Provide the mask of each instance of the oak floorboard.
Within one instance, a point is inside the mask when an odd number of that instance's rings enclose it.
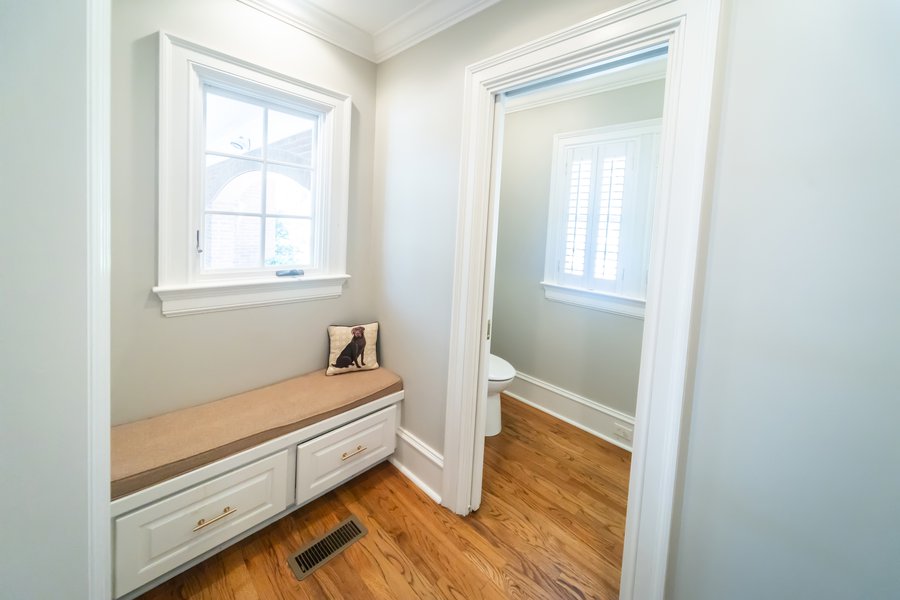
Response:
[[[554,528],[551,537],[573,544],[582,544],[593,548],[601,547],[606,551],[603,555],[622,554],[622,538],[605,528],[597,528],[587,519],[581,518],[575,513],[558,509],[555,499],[544,497],[532,489],[523,488],[520,483],[509,478],[505,473],[494,472],[492,485],[487,493],[497,497],[500,502],[519,505],[529,510],[522,517],[527,520],[529,515],[540,515],[540,521]]]
[[[607,475],[604,470],[596,467],[587,468],[575,463],[566,463],[549,453],[549,448],[515,439],[506,439],[494,446],[491,440],[486,445],[486,450],[495,449],[505,459],[509,457],[520,460],[531,468],[541,468],[554,480],[560,482],[572,495],[593,499],[593,501],[606,502],[621,506],[624,515],[627,495],[627,479],[623,485]],[[621,469],[630,469],[630,462],[623,462],[617,467]],[[602,460],[602,456],[593,456],[591,460]],[[604,444],[611,445],[600,440]]]
[[[529,406],[523,404],[523,412],[519,414],[512,414],[509,423],[504,423],[504,427],[511,435],[497,441],[511,448],[524,448],[534,453],[539,450],[544,455],[544,462],[551,462],[561,468],[563,472],[588,484],[595,481],[606,487],[596,489],[605,492],[617,491],[626,496],[629,472],[622,469],[622,464],[630,464],[630,453],[611,444],[606,444],[602,447],[582,447],[581,451],[577,453],[571,450],[572,443],[582,443],[585,438],[597,439],[585,432],[573,439],[567,439],[561,426],[571,426]],[[552,426],[557,433],[550,432]]]
[[[527,473],[521,474],[513,469],[512,473],[495,471],[499,475],[513,478],[504,482],[500,481],[504,488],[498,488],[496,493],[503,494],[509,486],[527,487],[530,495],[534,491],[532,502],[537,504],[534,510],[575,533],[579,540],[595,550],[597,556],[603,561],[611,561],[617,574],[621,569],[621,557],[623,549],[625,515],[623,511],[613,510],[604,504],[585,502],[570,497],[560,488],[542,480],[528,479]]]
[[[436,504],[390,464],[383,463],[271,525],[144,594],[139,600],[378,600],[416,598],[431,600],[554,599],[614,599],[618,596],[630,460],[630,453],[531,407],[502,396],[503,432],[486,440],[483,495],[481,509],[463,518]],[[303,581],[296,581],[286,561],[302,546],[321,535],[354,513],[368,529],[368,534]]]

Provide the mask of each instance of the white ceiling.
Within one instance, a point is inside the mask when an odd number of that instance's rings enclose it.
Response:
[[[374,62],[380,62],[469,17],[501,0],[238,0],[243,3]]]
[[[403,16],[419,8],[428,2],[421,0],[377,0],[373,1],[359,0],[306,0],[310,3],[327,12],[349,23],[373,36]]]

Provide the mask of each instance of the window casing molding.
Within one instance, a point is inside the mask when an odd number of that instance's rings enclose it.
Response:
[[[545,299],[581,307],[639,319],[644,318],[646,300],[642,298],[638,298],[605,292],[601,292],[557,284],[542,280],[541,285],[544,289]]]
[[[558,134],[554,138],[544,279],[541,283],[546,299],[625,316],[642,319],[644,314],[653,207],[652,197],[656,182],[662,119],[652,119]],[[570,160],[579,149],[589,149],[613,144],[627,145],[627,176],[621,215],[621,236],[618,247],[620,262],[615,280],[594,279],[595,234],[600,177],[592,172],[590,183],[590,216],[587,223],[587,244],[584,253],[583,275],[566,271],[566,233],[571,181]],[[593,162],[596,167],[602,158]]]
[[[159,184],[159,234],[158,285],[152,289],[161,298],[163,315],[172,316],[341,296],[344,282],[350,278],[346,271],[349,170],[352,101],[350,96],[307,83],[160,31]],[[271,104],[298,107],[318,116],[317,131],[316,181],[318,202],[315,226],[319,229],[313,251],[315,264],[300,276],[276,277],[272,268],[219,271],[204,271],[196,237],[203,216],[204,162],[204,95],[206,86],[227,90]]]

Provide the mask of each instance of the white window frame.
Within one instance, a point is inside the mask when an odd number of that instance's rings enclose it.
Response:
[[[158,285],[152,289],[161,298],[163,315],[174,316],[341,296],[344,282],[350,277],[346,272],[351,116],[352,100],[350,96],[304,82],[160,31],[159,184],[159,240]],[[321,212],[317,216],[321,243],[316,249],[318,265],[301,276],[277,277],[269,267],[252,272],[205,273],[201,270],[196,235],[202,215],[204,174],[204,88],[206,84],[269,101],[301,105],[307,110],[320,115],[318,130],[320,150],[318,180]]]
[[[562,133],[554,136],[544,280],[541,282],[546,299],[640,319],[644,317],[653,207],[652,199],[655,191],[662,119],[651,119],[585,130]],[[623,207],[620,253],[625,276],[613,282],[587,282],[592,278],[588,273],[590,261],[586,261],[584,277],[568,275],[564,272],[566,220],[570,182],[567,156],[573,148],[619,142],[632,142],[634,164],[630,166],[631,178],[625,183],[628,190]],[[641,248],[639,252],[623,250],[626,245],[632,248]],[[588,223],[592,241],[594,235],[592,221]],[[591,255],[593,251],[590,242],[586,254]],[[596,189],[596,178],[592,185]]]
[[[240,156],[240,160],[249,160],[261,165],[267,173],[271,167],[285,166],[309,170],[312,175],[311,185],[312,195],[311,219],[312,229],[311,265],[262,266],[255,268],[210,269],[204,266],[204,261],[199,259],[207,256],[210,249],[203,247],[204,252],[193,261],[194,277],[196,281],[212,281],[224,278],[235,279],[268,276],[277,271],[303,267],[306,275],[322,275],[321,261],[325,253],[325,241],[328,236],[321,218],[326,203],[324,197],[329,187],[327,168],[323,170],[323,165],[328,166],[325,149],[317,140],[310,166],[293,165],[271,160],[264,147],[259,157]],[[234,83],[216,73],[202,74],[203,98],[211,93],[271,110],[303,114],[316,120],[316,139],[325,124],[324,115],[290,97],[281,98],[267,89],[260,89],[243,81]],[[193,229],[199,233],[196,244],[201,248],[204,244],[204,219],[209,212],[216,213],[220,211],[209,209],[204,202],[192,202],[194,213]],[[198,198],[207,198],[205,178],[202,174],[197,180],[201,187],[195,192]],[[208,155],[208,148],[196,148],[198,156],[191,159],[191,163],[195,165]],[[260,217],[263,222],[270,213],[260,205]],[[207,137],[204,129],[198,137],[202,141]],[[205,127],[207,122],[205,114],[201,124]]]

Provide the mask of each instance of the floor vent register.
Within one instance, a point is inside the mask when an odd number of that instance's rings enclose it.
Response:
[[[289,559],[289,565],[298,580],[302,580],[340,553],[354,542],[366,535],[367,530],[357,517],[353,515],[341,523],[328,533],[308,544]]]

